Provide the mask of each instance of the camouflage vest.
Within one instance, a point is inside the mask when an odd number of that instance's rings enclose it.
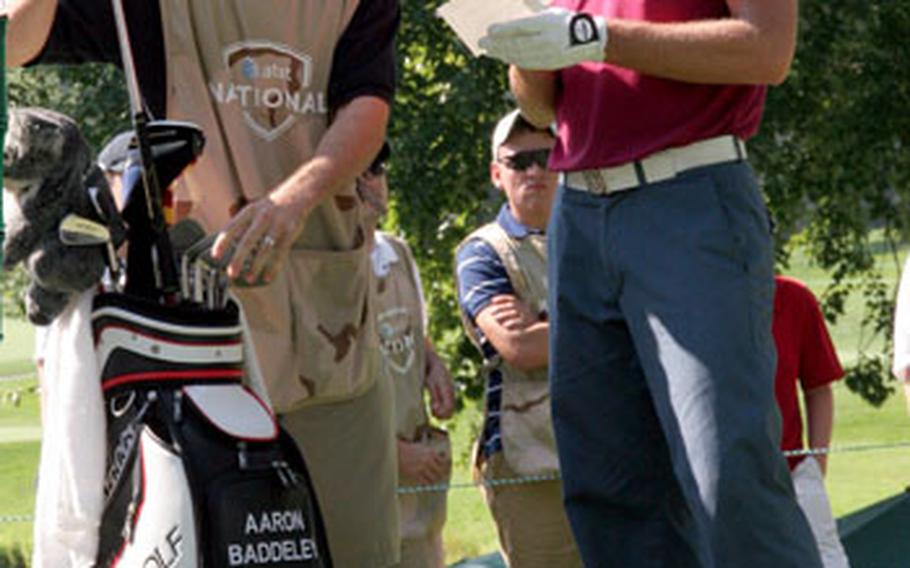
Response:
[[[377,293],[377,325],[382,362],[383,375],[380,380],[392,380],[395,397],[396,437],[407,441],[428,444],[440,451],[451,454],[448,438],[442,431],[430,428],[424,400],[424,380],[426,363],[423,312],[411,251],[404,241],[383,233],[381,237],[393,249],[398,259],[390,265],[388,273],[375,278]],[[401,538],[406,539],[418,539],[441,532],[446,519],[446,492],[441,492],[402,493],[398,496]],[[400,485],[409,486],[410,481],[402,479]]]
[[[399,438],[413,442],[428,423],[423,397],[423,382],[426,363],[425,357],[423,312],[409,248],[403,241],[385,233],[382,238],[391,246],[398,258],[397,262],[392,263],[387,274],[375,278],[377,325],[382,363],[383,377],[391,380],[394,386],[396,409],[396,434]]]
[[[180,199],[188,196],[194,205],[190,215],[200,220],[208,231],[218,231],[229,220],[231,207],[241,199],[261,198],[311,157],[328,127],[327,91],[335,47],[358,6],[358,0],[270,0],[266,2],[201,2],[185,0],[160,0],[167,58],[167,117],[195,122],[207,133],[207,145],[201,160],[187,171],[177,192]],[[348,399],[367,391],[375,377],[378,358],[362,206],[352,184],[318,206],[310,215],[282,273],[267,287],[234,289],[244,306],[272,402],[279,413],[307,404]]]
[[[504,458],[512,469],[519,475],[530,475],[555,472],[559,469],[550,411],[550,400],[547,368],[524,371],[514,368],[498,355],[484,362],[483,370],[485,383],[493,369],[498,369],[502,376],[502,394],[500,414],[500,429]],[[486,225],[473,232],[460,244],[459,249],[472,239],[480,239],[489,244],[503,262],[516,296],[538,313],[546,312],[547,294],[547,277],[546,236],[532,234],[520,239],[511,238],[497,221]],[[480,348],[475,326],[462,312],[463,324],[473,343]]]

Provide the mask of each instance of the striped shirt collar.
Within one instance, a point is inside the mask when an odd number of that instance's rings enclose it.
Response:
[[[501,208],[497,216],[497,221],[509,236],[516,239],[522,239],[533,234],[544,234],[544,231],[529,227],[520,222],[512,213],[509,207],[508,203],[504,203]]]

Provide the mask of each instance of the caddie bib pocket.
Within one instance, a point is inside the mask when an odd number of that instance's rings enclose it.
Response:
[[[378,367],[378,338],[375,327],[374,303],[371,290],[372,278],[366,244],[352,250],[340,251],[292,249],[287,269],[291,274],[292,309],[296,334],[296,365],[297,375],[282,383],[273,398],[324,402],[349,399],[365,392],[373,383]]]
[[[545,377],[535,379],[530,377],[510,381],[503,385],[503,396],[500,416],[504,457],[511,469],[520,475],[537,475],[558,471],[558,459],[550,409],[550,399],[548,382]]]

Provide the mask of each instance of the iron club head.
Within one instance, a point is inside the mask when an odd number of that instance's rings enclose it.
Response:
[[[107,244],[110,240],[111,235],[109,230],[105,225],[78,215],[71,212],[61,222],[58,229],[58,234],[61,242],[70,246],[94,246]]]

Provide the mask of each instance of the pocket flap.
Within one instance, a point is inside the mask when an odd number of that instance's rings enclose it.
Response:
[[[233,384],[224,384],[220,385],[190,385],[182,389],[186,396],[209,422],[219,430],[232,437],[252,441],[265,441],[274,440],[278,433],[277,423],[271,410],[264,402],[245,386]]]

